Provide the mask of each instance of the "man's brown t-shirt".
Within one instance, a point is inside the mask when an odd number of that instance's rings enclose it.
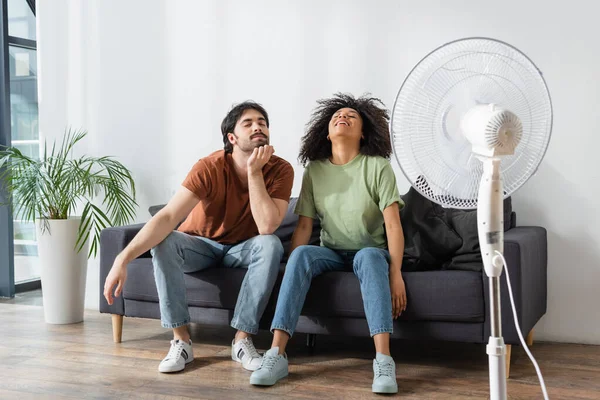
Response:
[[[259,234],[258,229],[252,215],[250,206],[248,189],[243,184],[235,171],[231,154],[221,150],[213,153],[197,162],[188,174],[182,185],[195,194],[200,200],[184,222],[179,226],[178,231],[193,235],[207,238],[223,244],[233,244],[246,240]],[[293,184],[294,171],[290,163],[279,157],[273,155],[263,168],[263,173],[266,189],[270,197],[283,200],[289,201]]]

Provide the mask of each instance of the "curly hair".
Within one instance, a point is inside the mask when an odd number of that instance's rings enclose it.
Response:
[[[331,144],[327,139],[329,123],[334,113],[343,108],[351,108],[358,112],[362,118],[364,139],[361,139],[360,148],[360,153],[371,156],[380,156],[388,159],[392,152],[389,130],[389,114],[383,102],[379,98],[369,97],[369,93],[357,98],[350,94],[337,93],[331,98],[318,100],[318,105],[313,112],[307,126],[307,130],[301,141],[301,148],[298,159],[303,166],[309,161],[329,158],[332,154]]]

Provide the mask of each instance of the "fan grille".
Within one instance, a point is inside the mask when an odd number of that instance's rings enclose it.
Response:
[[[510,112],[503,112],[495,115],[489,122],[489,124],[486,128],[484,137],[485,137],[488,147],[493,148],[497,148],[502,151],[509,149],[513,152],[522,137],[522,126],[521,122],[516,115]],[[509,134],[499,135],[498,136],[498,131],[503,129],[508,129]]]
[[[549,142],[552,125],[552,107],[549,93],[541,73],[529,58],[515,48],[498,40],[483,38],[469,38],[452,42],[440,47],[429,54],[415,66],[404,82],[398,93],[392,112],[390,131],[395,156],[403,172],[413,187],[426,197],[446,207],[469,209],[477,207],[478,187],[483,169],[481,161],[472,154],[470,144],[460,131],[460,119],[472,107],[479,104],[494,104],[513,113],[520,119],[522,126],[522,138],[513,155],[502,157],[501,168],[505,197],[509,196],[527,181],[537,168],[545,153]]]

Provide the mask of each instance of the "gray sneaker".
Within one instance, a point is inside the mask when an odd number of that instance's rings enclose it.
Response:
[[[393,358],[378,352],[373,362],[374,378],[372,386],[372,392],[377,393],[398,393],[398,388],[396,380],[395,365]]]
[[[278,347],[274,347],[266,352],[263,356],[260,368],[252,373],[250,377],[250,384],[262,386],[272,386],[279,380],[287,376],[288,376],[288,362],[286,354],[280,355]]]

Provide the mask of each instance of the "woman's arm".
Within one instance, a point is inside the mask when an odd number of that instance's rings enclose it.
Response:
[[[389,273],[390,281],[390,286],[392,298],[392,309],[393,317],[397,318],[406,308],[407,301],[405,287],[401,272],[402,262],[404,250],[404,237],[402,227],[400,220],[399,207],[396,202],[384,209],[383,213],[386,231],[388,246],[391,258]]]
[[[308,245],[312,232],[313,226],[313,219],[309,217],[304,216],[300,216],[296,227],[293,234],[291,243],[290,254],[296,248],[302,245]]]

